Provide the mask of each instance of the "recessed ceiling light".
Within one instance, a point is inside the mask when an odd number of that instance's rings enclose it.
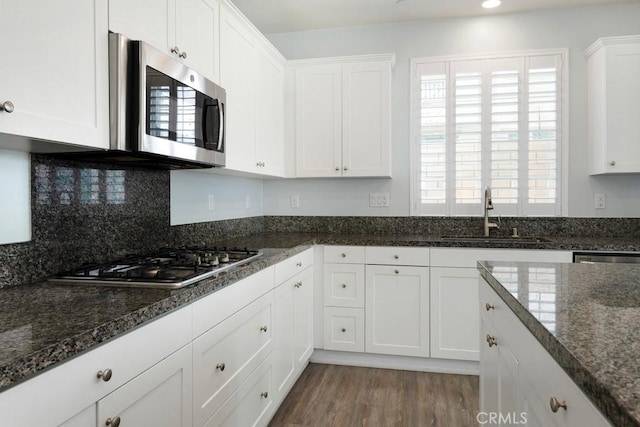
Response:
[[[497,7],[501,5],[501,0],[486,0],[482,2],[482,7],[488,9]]]

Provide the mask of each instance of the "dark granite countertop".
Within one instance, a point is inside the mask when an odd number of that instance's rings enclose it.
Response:
[[[556,361],[592,401],[611,421],[616,426],[640,426],[640,265],[630,264],[571,264],[549,263],[515,263],[482,261],[477,264],[480,273]]]
[[[44,283],[0,288],[0,391],[27,379],[57,364],[93,348],[121,334],[256,272],[316,244],[379,246],[450,247],[479,247],[490,248],[614,250],[625,251],[640,249],[640,240],[634,239],[547,238],[551,241],[531,244],[516,240],[459,242],[443,241],[438,236],[351,234],[278,233],[274,234],[259,234],[215,242],[221,246],[263,248],[264,256],[238,269],[178,290],[171,290],[52,285]]]

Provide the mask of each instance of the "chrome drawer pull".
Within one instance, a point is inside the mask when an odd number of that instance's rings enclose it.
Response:
[[[223,371],[224,371],[226,366],[225,363],[220,363],[216,365],[216,370]]]
[[[495,309],[495,306],[490,304],[491,303],[486,303],[485,305],[486,311],[491,311],[489,310]]]
[[[563,402],[561,404],[555,397],[551,397],[550,401],[550,405],[552,412],[556,413],[561,408],[563,408],[566,412],[567,408],[567,405],[565,401],[561,401]]]
[[[111,379],[112,375],[112,370],[110,369],[106,369],[104,370],[98,371],[97,376],[97,378],[102,379],[103,381],[107,382]]]
[[[260,329],[261,332],[267,332],[268,329],[266,325],[265,326],[261,326]]]

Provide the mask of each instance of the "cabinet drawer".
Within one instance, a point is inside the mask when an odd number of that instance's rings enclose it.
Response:
[[[269,418],[274,410],[272,396],[272,370],[271,359],[267,358],[209,420],[204,425],[204,427],[224,427],[249,426],[266,425]],[[202,424],[195,424],[198,426]]]
[[[365,248],[356,246],[324,246],[324,263],[347,263],[364,264],[365,260]]]
[[[213,327],[261,296],[273,289],[274,285],[274,267],[269,267],[263,270],[213,293],[193,303],[193,336],[196,337]]]
[[[293,256],[275,265],[275,284],[277,285],[281,283],[310,266],[313,265],[313,248],[312,248]]]
[[[429,266],[429,248],[399,247],[365,247],[365,258],[367,264],[394,265],[421,266]]]
[[[189,344],[163,360],[98,402],[98,426],[107,426],[106,419],[118,417],[128,425],[163,427],[189,427],[193,425],[191,408],[192,396],[192,358],[191,345]]]
[[[17,427],[45,426],[58,425],[88,407],[180,348],[191,342],[192,337],[191,332],[192,312],[191,307],[187,306],[168,314],[118,338],[60,365],[2,393],[0,401],[0,412],[3,416],[2,424]],[[97,377],[98,372],[111,369],[112,375],[108,382]]]
[[[364,352],[364,309],[354,308],[324,307],[324,348],[327,350],[350,351],[355,352]]]
[[[272,291],[246,307],[195,340],[193,344],[194,359],[194,419],[196,425],[201,425],[214,414],[236,389],[267,356],[273,348],[272,323],[274,304],[274,292]]]
[[[364,308],[365,294],[365,284],[364,265],[344,264],[325,264],[324,269],[324,306]]]

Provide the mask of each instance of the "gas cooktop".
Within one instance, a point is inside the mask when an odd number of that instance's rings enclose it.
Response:
[[[58,284],[156,288],[176,289],[186,286],[249,262],[262,255],[260,251],[246,249],[209,247],[190,247],[188,248],[164,248],[155,253],[142,256],[129,256],[113,262],[101,264],[85,264],[74,270],[61,273],[47,281]]]

